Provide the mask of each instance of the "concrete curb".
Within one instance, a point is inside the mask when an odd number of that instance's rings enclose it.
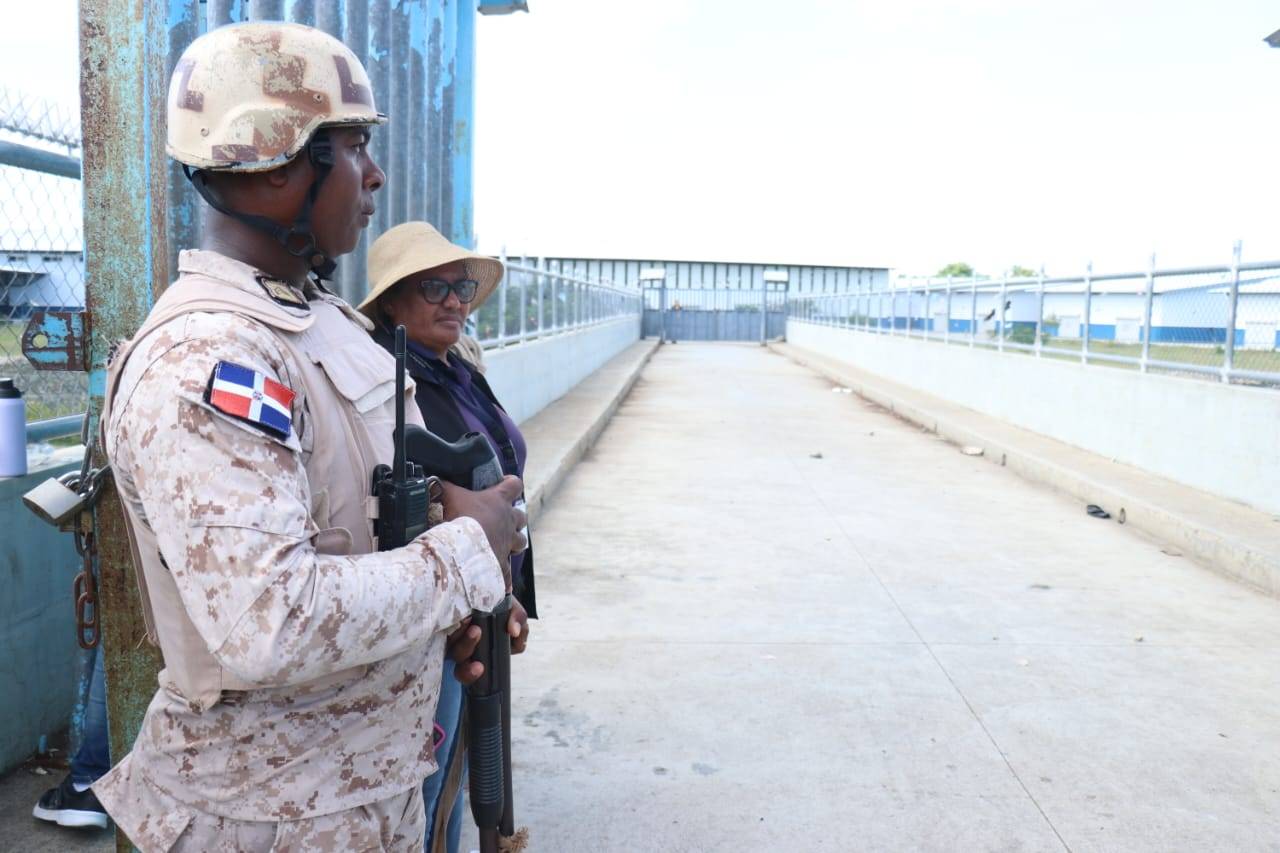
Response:
[[[1280,596],[1280,527],[1267,514],[1200,492],[1205,512],[1193,514],[1151,496],[1188,488],[1140,471],[1137,475],[1147,481],[1139,492],[1121,481],[1133,481],[1137,469],[1127,468],[1122,476],[1120,466],[1098,456],[967,410],[964,421],[944,411],[953,406],[938,399],[936,406],[908,399],[908,395],[926,400],[937,399],[913,389],[894,390],[895,384],[815,353],[789,346],[770,344],[770,350],[845,386],[900,418],[919,425],[956,444],[982,447],[987,460],[1008,468],[1028,480],[1049,486],[1085,503],[1106,507],[1115,519],[1177,549],[1217,573],[1245,582],[1273,596]],[[1049,454],[1030,445],[1060,445],[1064,457],[1087,454],[1094,472],[1090,476],[1054,460]],[[1243,524],[1218,523],[1223,516],[1244,518]],[[1001,433],[1026,433],[1027,442],[996,434]],[[1118,473],[1113,477],[1105,476],[1109,468]],[[985,420],[991,423],[991,429],[981,427]]]
[[[546,442],[554,445],[548,458],[526,482],[526,499],[529,520],[531,527],[572,468],[594,444],[634,385],[659,344],[657,340],[641,340],[619,354],[572,390],[521,425],[531,445],[537,440],[536,433],[541,425],[557,423],[563,426],[566,422],[575,435],[571,439]]]

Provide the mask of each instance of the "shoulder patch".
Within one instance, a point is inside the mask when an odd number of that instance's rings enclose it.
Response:
[[[291,307],[308,309],[309,305],[305,299],[286,283],[258,274],[256,281],[273,301]]]
[[[295,396],[294,392],[275,380],[258,371],[227,361],[219,361],[215,366],[205,393],[206,402],[219,411],[246,422],[268,433],[284,438],[289,436],[292,426],[291,404]]]

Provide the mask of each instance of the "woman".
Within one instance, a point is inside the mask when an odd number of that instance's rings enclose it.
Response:
[[[466,318],[492,294],[503,274],[502,263],[450,243],[434,227],[424,222],[407,222],[387,231],[370,247],[368,267],[369,294],[358,308],[375,323],[374,339],[391,351],[395,326],[405,325],[407,341],[406,370],[416,383],[416,400],[428,429],[450,442],[471,431],[483,434],[497,453],[504,473],[523,477],[527,448],[519,429],[502,408],[477,365],[458,353]],[[423,784],[428,827],[426,849],[458,850],[463,798],[459,795],[446,815],[441,809],[440,794],[450,766],[461,757],[455,740],[462,700],[462,688],[447,660],[435,722],[446,732],[437,752],[440,769]],[[523,652],[528,636],[527,618],[536,618],[532,547],[511,558],[511,576],[516,603],[512,617],[512,653]]]

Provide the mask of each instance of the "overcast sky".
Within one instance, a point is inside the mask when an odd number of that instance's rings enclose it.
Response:
[[[1225,262],[1234,238],[1244,239],[1246,258],[1280,258],[1280,53],[1261,40],[1280,26],[1280,5],[1262,0],[1041,0],[774,0],[530,0],[532,13],[479,19],[475,222],[482,247],[537,253],[890,265],[907,272],[930,272],[951,260],[965,260],[990,273],[1015,263],[1068,274],[1092,259],[1098,268],[1142,267],[1153,250],[1164,264]],[[76,92],[76,5],[70,0],[0,0],[0,82],[67,103]]]

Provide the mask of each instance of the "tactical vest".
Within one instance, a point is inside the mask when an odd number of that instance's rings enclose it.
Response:
[[[309,309],[287,307],[250,288],[199,273],[185,272],[159,299],[139,331],[121,347],[109,368],[102,421],[105,439],[124,366],[139,343],[160,326],[184,314],[196,312],[235,313],[272,328],[282,350],[295,366],[301,387],[292,388],[306,403],[305,439],[298,445],[308,477],[314,548],[321,554],[369,554],[376,549],[373,528],[378,503],[370,496],[374,465],[392,462],[396,366],[393,357],[368,337],[369,322],[336,297],[323,296],[309,303]],[[196,713],[216,705],[224,692],[259,689],[265,686],[244,681],[220,665],[192,623],[159,550],[155,534],[138,515],[130,499],[123,503],[148,639],[161,648],[165,665],[158,678],[161,687],[182,697]],[[360,665],[308,683],[311,688],[357,679],[368,668]],[[406,381],[406,421],[422,425],[410,381]],[[296,430],[289,441],[298,442]]]

